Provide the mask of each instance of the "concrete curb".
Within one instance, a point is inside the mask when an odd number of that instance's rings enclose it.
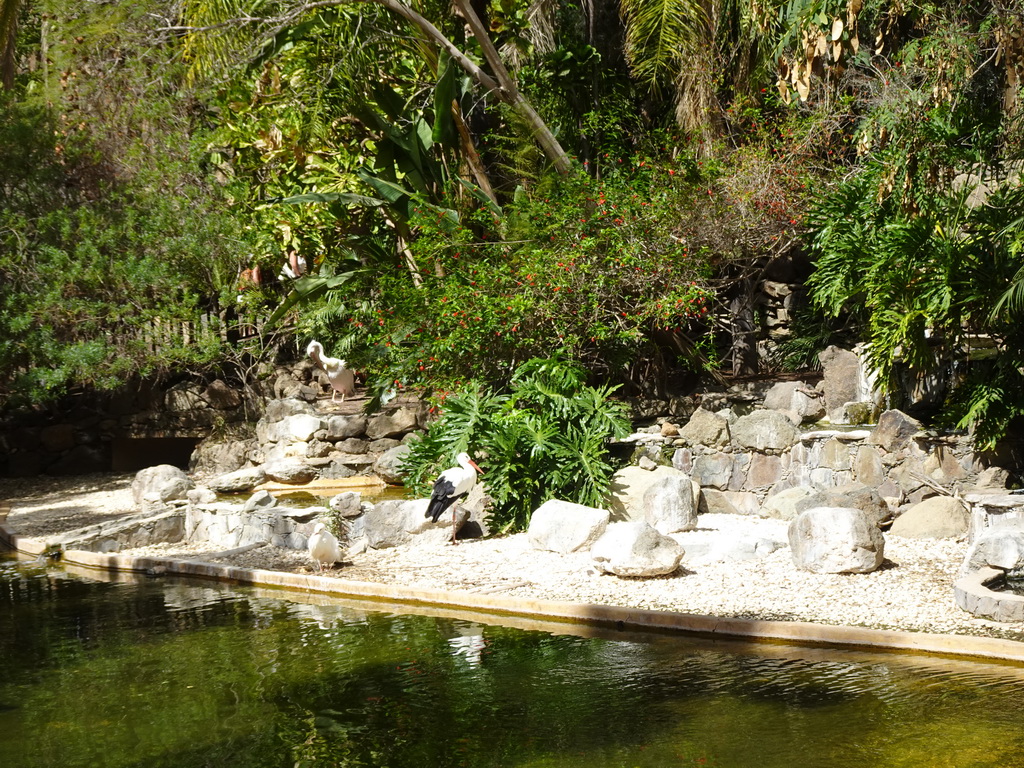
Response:
[[[973,571],[960,578],[954,585],[954,597],[958,606],[972,614],[997,621],[1024,621],[1024,596],[995,591],[989,588],[990,584],[1005,577],[1004,571],[990,567],[984,567]]]
[[[250,569],[197,561],[108,554],[69,549],[61,554],[63,564],[110,572],[136,572],[154,575],[175,575],[218,580],[225,582],[386,603],[459,609],[498,616],[517,616],[545,621],[629,630],[653,630],[722,638],[805,645],[898,651],[956,657],[1024,662],[1024,642],[984,637],[908,632],[800,622],[750,620],[612,606],[517,598],[352,581],[310,574]],[[29,556],[39,556],[47,551],[46,541],[17,535],[0,521],[0,542]]]

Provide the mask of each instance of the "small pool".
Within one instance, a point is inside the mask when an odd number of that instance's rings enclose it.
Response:
[[[503,766],[523,768],[664,768],[668,766],[724,766],[856,768],[959,766],[974,768],[1024,766],[1024,669],[1018,666],[972,663],[935,658],[698,640],[666,635],[617,634],[582,628],[485,623],[443,612],[395,613],[386,607],[299,596],[214,583],[152,578],[106,581],[43,564],[0,558],[0,765],[5,768],[101,766],[105,768],[315,766],[411,768]]]

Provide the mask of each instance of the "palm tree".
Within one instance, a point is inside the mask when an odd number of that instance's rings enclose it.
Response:
[[[719,101],[721,91],[731,89],[734,94],[754,91],[758,72],[766,72],[769,58],[774,50],[772,36],[780,2],[759,2],[755,0],[620,0],[626,31],[626,57],[634,75],[656,94],[672,91],[675,96],[677,122],[688,131],[711,138],[719,132],[723,108]]]
[[[360,2],[370,2],[383,7],[412,24],[418,32],[442,50],[478,84],[508,106],[521,118],[552,165],[563,175],[569,172],[570,164],[568,156],[550,129],[519,89],[516,81],[506,68],[483,23],[468,0],[454,0],[458,13],[476,40],[492,74],[485,71],[467,54],[452,42],[435,24],[408,5],[396,0],[324,0],[300,4],[277,19],[256,19],[237,8],[196,0],[189,10],[193,17],[212,21],[207,28],[188,27],[182,30],[195,35],[214,27],[222,28],[233,23],[249,25],[255,21],[270,22],[267,33],[273,36],[298,23],[313,11]],[[229,14],[239,11],[236,19],[225,18],[225,13]]]

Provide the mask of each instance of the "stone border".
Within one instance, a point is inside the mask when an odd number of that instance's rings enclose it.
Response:
[[[984,567],[970,572],[956,581],[954,585],[954,595],[957,605],[964,610],[977,616],[1003,622],[1013,622],[1024,621],[1024,596],[991,590],[988,586],[1006,575],[1002,570],[990,567]]]
[[[923,654],[1024,662],[1024,642],[984,637],[910,632],[796,622],[728,618],[614,606],[507,597],[353,581],[315,575],[251,569],[197,561],[98,553],[81,550],[63,551],[62,563],[111,572],[123,571],[205,578],[240,584],[396,604],[445,607],[499,616],[517,616],[557,623],[578,624],[618,629],[667,631],[712,637],[817,646],[832,646],[913,652]],[[0,543],[30,556],[40,556],[48,550],[45,541],[18,535],[0,521]]]

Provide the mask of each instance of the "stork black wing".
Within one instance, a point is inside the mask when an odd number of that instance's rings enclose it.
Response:
[[[435,483],[433,489],[426,511],[425,516],[432,518],[432,522],[436,522],[440,516],[457,499],[454,495],[455,487],[452,482],[444,478],[439,478]]]

